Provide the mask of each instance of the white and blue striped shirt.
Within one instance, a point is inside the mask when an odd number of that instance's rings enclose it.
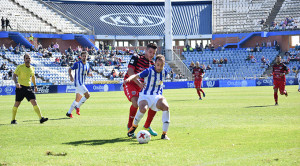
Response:
[[[86,84],[84,83],[86,78],[87,74],[89,74],[90,68],[90,67],[88,63],[84,64],[83,65],[82,61],[77,61],[79,62],[74,63],[73,67],[70,68],[73,70],[75,70],[75,76],[74,81],[75,87],[77,87]]]
[[[139,77],[142,78],[144,78],[144,83],[146,83],[146,88],[143,88],[140,93],[140,94],[147,95],[162,95],[163,91],[163,82],[166,78],[167,74],[167,71],[163,69],[162,72],[158,73],[155,70],[155,66],[151,66],[151,67],[146,69],[140,73],[139,72]]]

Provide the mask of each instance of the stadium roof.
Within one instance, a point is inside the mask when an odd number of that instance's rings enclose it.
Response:
[[[164,2],[111,2],[103,1],[99,2],[65,1],[44,1],[53,7],[60,10],[65,13],[69,13],[73,18],[82,20],[86,23],[94,27],[96,38],[116,38],[120,37],[126,38],[126,36],[133,36],[141,38],[145,35],[148,39],[150,35],[154,38],[161,38],[164,34]],[[212,1],[181,1],[179,2],[172,2],[173,34],[175,36],[188,36],[211,35],[212,31]]]

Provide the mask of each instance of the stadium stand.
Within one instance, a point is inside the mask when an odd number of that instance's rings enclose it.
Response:
[[[150,3],[151,2],[145,3],[140,2],[134,3],[111,2],[107,3],[103,2],[90,2],[82,3],[73,1],[69,2],[65,1],[61,2],[49,1],[43,1],[46,3],[59,10],[69,13],[78,18],[95,27],[95,35],[114,35],[155,36],[159,35],[160,36],[164,34],[164,24],[162,24],[161,20],[164,16],[164,3],[160,2]],[[173,22],[173,35],[188,35],[211,34],[211,21],[212,23],[211,15],[212,7],[211,2],[204,2],[206,3],[201,2],[194,2],[172,3],[173,7],[172,14],[174,19]],[[157,26],[153,27],[156,22]],[[88,10],[90,14],[86,14]],[[148,17],[150,16],[156,16],[154,17]]]
[[[59,14],[50,9],[40,2],[35,0],[1,0],[0,5],[1,3],[1,15],[8,17],[11,21],[12,28],[19,31],[24,32],[38,32],[59,33],[86,33],[86,30],[84,30],[80,27],[65,18]]]
[[[300,23],[299,25],[300,18],[300,14],[299,10],[300,2],[299,0],[285,0],[282,5],[274,21],[275,24],[277,23],[279,27],[275,28],[276,26],[277,25],[273,25],[273,29],[274,27],[276,30],[280,30],[297,29],[295,28],[300,29]],[[290,20],[290,22],[285,22],[286,18],[291,19],[292,16],[294,20]],[[282,25],[285,24],[284,26]]]
[[[184,52],[182,53],[186,60],[183,60],[187,67],[189,66],[192,61],[194,62],[199,61],[200,64],[209,65],[211,66],[211,70],[206,70],[205,80],[224,80],[229,79],[233,80],[240,79],[254,79],[262,77],[268,66],[267,64],[263,64],[261,61],[262,55],[271,62],[275,60],[275,58],[278,53],[279,52],[272,48],[265,48],[260,52],[250,52],[245,50],[247,49],[243,48],[241,49],[228,49],[224,51],[212,51],[208,50],[201,52],[193,51],[195,52]],[[223,59],[227,58],[227,64],[221,63],[214,64],[212,59],[220,60],[221,58]],[[254,55],[255,61],[247,60],[248,55]]]
[[[276,0],[255,0],[257,1],[249,0],[242,0],[238,1],[234,0],[215,0],[213,4],[213,33],[239,32],[246,32],[261,31],[262,27],[260,23],[261,19],[265,19],[267,18],[276,2]]]

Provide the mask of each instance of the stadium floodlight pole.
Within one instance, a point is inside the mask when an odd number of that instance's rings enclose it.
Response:
[[[172,61],[173,59],[173,51],[172,42],[173,38],[172,31],[172,11],[171,0],[165,0],[165,56],[167,61]]]

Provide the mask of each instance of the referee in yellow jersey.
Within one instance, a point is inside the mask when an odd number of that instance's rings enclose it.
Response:
[[[35,93],[34,93],[32,88],[31,87],[31,81],[33,82],[34,86],[34,91],[37,92],[37,90],[34,72],[34,67],[30,65],[31,59],[30,55],[27,52],[24,56],[24,64],[20,65],[18,65],[13,75],[13,79],[15,83],[16,87],[16,97],[14,106],[12,110],[12,119],[11,124],[17,124],[16,119],[16,115],[18,108],[25,96],[27,100],[30,101],[33,106],[34,110],[37,114],[39,116],[40,122],[41,123],[43,123],[49,119],[47,118],[43,118],[39,106],[37,105]]]

